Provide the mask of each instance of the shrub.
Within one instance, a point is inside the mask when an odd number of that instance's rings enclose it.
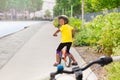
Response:
[[[54,18],[53,23],[54,27],[58,28],[59,27],[58,18]]]
[[[82,21],[80,19],[76,18],[72,18],[74,17],[70,18],[69,19],[69,24],[75,28],[77,32],[78,31],[80,30]]]
[[[114,48],[118,47],[120,44],[120,35],[119,37],[120,33],[120,13],[111,13],[109,14],[108,14],[104,16],[100,15],[96,17],[93,21],[86,24],[83,30],[76,34],[77,36],[75,38],[75,43],[73,43],[77,46],[86,45],[98,45],[102,46],[103,52],[105,54],[109,56],[113,54],[114,52]]]

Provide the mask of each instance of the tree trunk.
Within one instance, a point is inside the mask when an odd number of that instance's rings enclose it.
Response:
[[[82,30],[84,27],[84,0],[82,0]]]

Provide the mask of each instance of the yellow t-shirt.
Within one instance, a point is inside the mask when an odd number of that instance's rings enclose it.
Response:
[[[61,34],[61,41],[62,43],[69,42],[73,42],[72,35],[73,26],[72,28],[70,25],[66,24],[64,26],[63,24],[60,28]]]

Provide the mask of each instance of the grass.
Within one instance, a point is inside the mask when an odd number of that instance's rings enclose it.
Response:
[[[108,74],[107,79],[105,80],[119,80],[120,78],[120,62],[115,62],[117,63],[112,63],[108,68],[107,66]]]

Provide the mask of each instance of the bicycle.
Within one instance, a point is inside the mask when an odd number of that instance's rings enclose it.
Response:
[[[69,54],[67,54],[66,50],[62,50],[60,53],[60,59],[59,63],[61,64],[63,59],[64,62],[66,67],[70,67],[71,65],[71,58]]]
[[[75,79],[70,78],[72,79],[67,79],[70,80],[83,80],[83,73],[82,72],[94,64],[98,64],[103,67],[104,66],[110,64],[112,62],[116,61],[120,61],[120,56],[116,56],[112,57],[103,57],[97,60],[91,62],[86,65],[82,68],[78,67],[75,67],[71,70],[73,71],[68,71],[63,69],[65,68],[61,65],[58,65],[57,70],[58,71],[50,73],[50,80],[67,80],[63,78],[61,79],[55,79],[55,77],[56,75],[64,73],[69,74],[75,74]]]

